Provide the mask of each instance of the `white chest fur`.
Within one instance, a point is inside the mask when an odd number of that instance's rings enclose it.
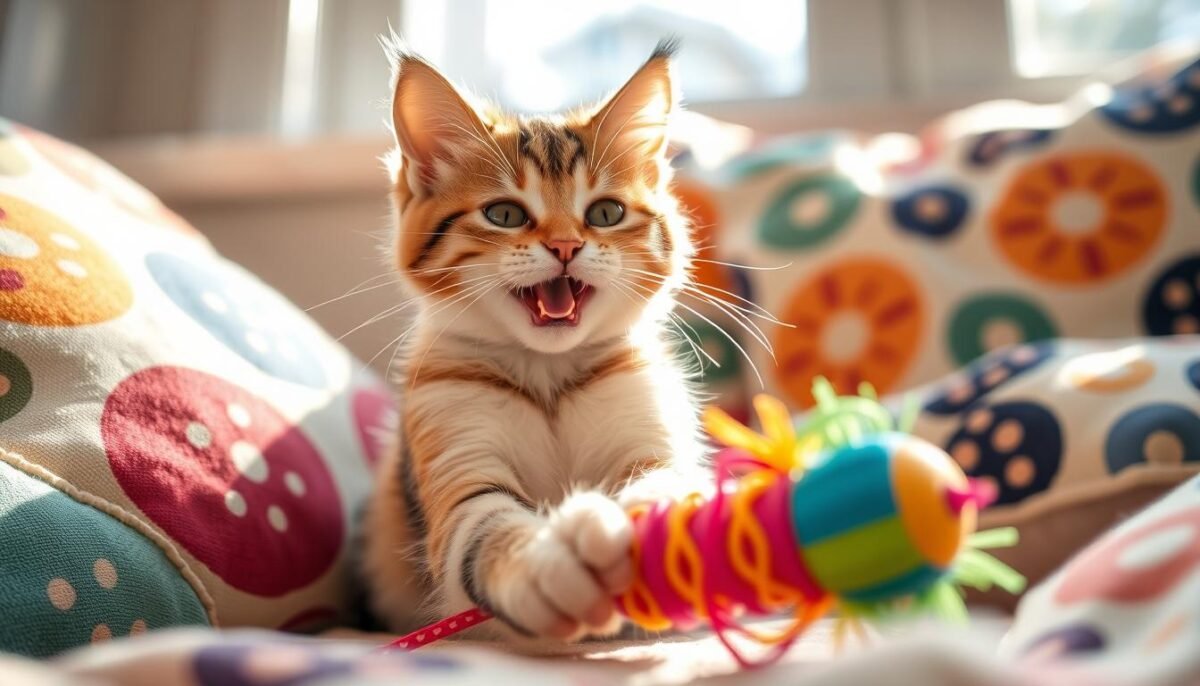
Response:
[[[696,413],[685,378],[671,362],[641,356],[637,365],[611,372],[574,388],[568,380],[578,378],[594,360],[576,360],[556,370],[561,361],[506,365],[509,376],[523,375],[527,395],[484,383],[449,381],[418,385],[406,403],[411,427],[422,422],[434,422],[454,437],[438,460],[447,464],[475,463],[477,469],[490,469],[482,459],[498,460],[497,469],[508,468],[534,501],[556,502],[572,489],[612,485],[635,464],[699,459],[700,451]]]

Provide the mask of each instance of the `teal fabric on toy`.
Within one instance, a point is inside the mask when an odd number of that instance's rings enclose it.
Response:
[[[109,515],[76,500],[5,463],[0,463],[0,551],[0,607],[5,608],[0,626],[0,651],[36,657],[49,656],[70,648],[168,626],[208,624],[206,612],[193,589],[155,543]]]

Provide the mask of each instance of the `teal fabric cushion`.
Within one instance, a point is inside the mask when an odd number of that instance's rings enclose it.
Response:
[[[31,656],[47,656],[92,641],[97,642],[167,626],[208,624],[207,613],[200,597],[168,555],[174,551],[165,537],[149,536],[106,512],[79,501],[44,482],[5,463],[0,463],[0,576],[0,595],[5,610],[0,625],[0,644],[5,650]]]

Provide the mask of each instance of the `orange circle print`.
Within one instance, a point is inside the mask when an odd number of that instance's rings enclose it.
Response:
[[[915,281],[891,263],[873,258],[852,258],[832,266],[802,285],[784,306],[782,319],[796,328],[779,328],[775,336],[778,381],[790,399],[804,408],[813,405],[811,386],[817,376],[826,377],[841,394],[856,393],[861,382],[869,382],[881,393],[892,388],[914,358],[924,331],[925,307]]]
[[[1039,279],[1066,284],[1096,283],[1121,273],[1147,255],[1164,230],[1167,207],[1167,192],[1155,174],[1142,163],[1125,155],[1109,152],[1089,152],[1054,155],[1021,168],[990,214],[992,234],[1000,250],[1017,267]]]
[[[40,326],[71,326],[97,323],[111,319],[126,311],[132,303],[132,291],[117,265],[88,238],[57,217],[38,207],[12,196],[0,195],[0,320]]]
[[[710,261],[717,252],[717,245],[719,230],[719,221],[717,207],[708,188],[696,182],[677,178],[672,185],[672,192],[679,202],[681,212],[690,222],[693,244],[697,246],[696,257]],[[733,298],[719,291],[736,292],[723,266],[707,261],[698,261],[694,263],[692,274],[697,283],[712,287],[703,291],[725,301]]]

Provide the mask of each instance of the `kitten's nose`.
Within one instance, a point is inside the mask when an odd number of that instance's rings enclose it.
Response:
[[[542,243],[550,252],[556,255],[563,264],[569,263],[583,246],[584,242],[577,240],[552,240]]]

